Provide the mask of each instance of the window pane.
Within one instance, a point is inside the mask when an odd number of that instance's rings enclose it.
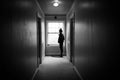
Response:
[[[48,34],[48,44],[58,44],[58,34]]]
[[[47,24],[48,28],[47,32],[48,30],[47,35],[48,35],[47,44],[52,45],[50,44],[57,45],[58,45],[58,41],[59,29],[62,28],[63,32],[64,35],[64,22],[57,21],[59,22],[56,21],[56,22],[51,21],[47,23],[49,24],[48,25]]]
[[[63,30],[64,24],[65,23],[59,22],[51,22],[49,23],[48,24],[48,32],[57,32],[58,33],[60,28],[62,28]]]

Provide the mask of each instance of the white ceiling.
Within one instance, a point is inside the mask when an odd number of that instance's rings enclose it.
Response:
[[[52,3],[52,1],[55,1],[53,0],[38,0],[38,2],[40,5],[40,6],[45,14],[60,14],[65,15],[69,10],[72,5],[72,4],[74,0],[59,0],[61,3],[58,7],[54,7]]]

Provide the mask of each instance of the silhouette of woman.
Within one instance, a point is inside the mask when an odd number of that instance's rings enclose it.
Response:
[[[62,33],[62,29],[60,27],[59,32],[58,43],[59,43],[60,51],[61,55],[60,53],[61,58],[63,55],[63,48],[64,36]]]

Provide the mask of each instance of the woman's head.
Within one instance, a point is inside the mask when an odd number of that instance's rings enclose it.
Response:
[[[60,27],[59,32],[63,33],[61,32],[63,32],[61,28]]]

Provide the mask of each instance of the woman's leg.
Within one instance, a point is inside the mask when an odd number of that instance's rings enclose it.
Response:
[[[61,57],[63,56],[63,43],[60,44],[60,45]]]

